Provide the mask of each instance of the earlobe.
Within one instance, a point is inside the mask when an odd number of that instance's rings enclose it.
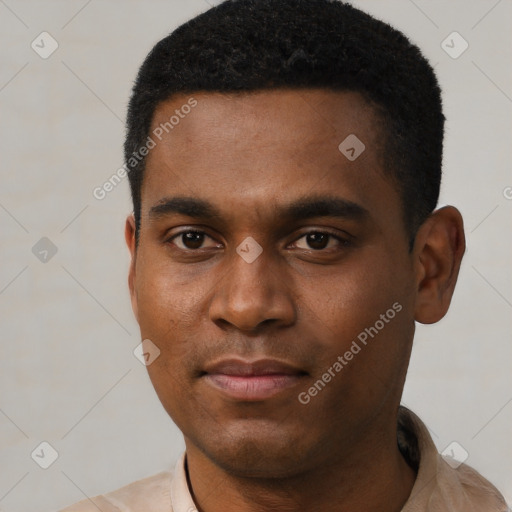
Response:
[[[451,206],[447,206],[433,212],[418,231],[413,251],[415,263],[417,292],[415,311],[415,320],[421,323],[428,324],[434,323],[442,319],[448,310],[455,287],[462,259],[465,249],[465,240],[462,216],[458,210]]]
[[[132,309],[138,322],[138,309],[135,284],[136,268],[136,259],[137,251],[135,234],[136,230],[134,215],[130,214],[126,219],[125,228],[125,240],[131,255],[131,259],[128,277],[128,283],[131,299]]]

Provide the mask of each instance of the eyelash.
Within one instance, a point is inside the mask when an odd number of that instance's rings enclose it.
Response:
[[[294,243],[311,234],[321,234],[326,235],[338,241],[340,247],[349,247],[353,243],[348,238],[344,238],[327,230],[312,230],[302,234],[301,236],[294,240]],[[187,229],[174,234],[169,238],[165,240],[165,243],[174,245],[173,240],[186,234],[191,233],[199,235],[204,235],[214,241],[213,237],[209,236],[206,232],[194,229]],[[206,249],[197,248],[199,249],[183,249],[177,246],[177,249],[183,252],[196,253]],[[325,252],[332,250],[332,248],[322,249],[311,249],[308,250],[316,253]]]

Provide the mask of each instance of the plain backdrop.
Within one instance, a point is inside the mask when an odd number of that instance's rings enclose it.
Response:
[[[182,437],[157,400],[145,368],[132,353],[140,341],[138,327],[132,313],[127,286],[128,254],[123,237],[124,219],[132,209],[126,180],[100,201],[92,193],[121,166],[126,106],[138,67],[154,44],[180,24],[210,7],[206,0],[0,0],[0,236],[0,319],[1,323],[0,398],[0,511],[47,512],[172,467],[184,447]],[[512,111],[511,49],[512,1],[368,0],[353,3],[404,31],[423,51],[435,67],[442,87],[447,120],[443,186],[440,204],[455,204],[464,215],[468,247],[449,315],[436,326],[418,326],[403,402],[426,422],[440,451],[455,441],[468,452],[467,462],[490,480],[512,501],[512,401],[511,284],[512,182],[511,169]],[[59,455],[47,470],[38,465],[37,453],[50,454],[47,441]],[[59,46],[47,59],[39,56],[54,44]],[[465,52],[453,58],[466,44]]]

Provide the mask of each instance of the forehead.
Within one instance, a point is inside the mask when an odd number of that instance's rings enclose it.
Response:
[[[202,92],[177,96],[160,104],[154,114],[150,134],[156,145],[148,154],[142,192],[143,211],[147,211],[157,201],[168,195],[198,196],[218,205],[219,209],[248,206],[262,211],[266,206],[311,193],[317,195],[339,193],[346,199],[358,203],[371,201],[376,189],[389,204],[398,208],[398,196],[391,181],[383,175],[381,158],[384,142],[376,112],[358,93],[314,90],[274,90],[226,94]]]
[[[158,105],[153,116],[151,131],[160,131],[163,138],[174,141],[174,150],[179,151],[187,141],[197,144],[199,148],[210,140],[231,142],[229,147],[218,148],[223,155],[227,150],[242,147],[250,148],[256,142],[273,140],[274,147],[280,151],[299,151],[302,155],[312,150],[307,144],[324,142],[326,147],[350,134],[358,133],[372,145],[377,131],[378,117],[373,107],[357,92],[338,92],[319,89],[279,89],[236,93],[201,92],[189,95],[179,95]],[[193,101],[197,104],[192,109],[188,105]],[[207,139],[195,139],[199,135]]]

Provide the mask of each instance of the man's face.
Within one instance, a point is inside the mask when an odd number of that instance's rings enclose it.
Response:
[[[335,460],[341,447],[347,455],[358,442],[392,418],[402,391],[414,329],[415,278],[398,190],[382,170],[381,149],[385,141],[372,110],[358,94],[309,90],[277,90],[238,95],[194,94],[197,105],[161,138],[148,155],[142,191],[140,242],[130,276],[133,304],[143,339],[149,339],[160,349],[160,355],[147,369],[161,402],[185,436],[185,441],[222,467],[243,475],[287,476]],[[181,95],[159,105],[155,113],[151,130],[166,122],[190,99]],[[361,154],[352,137],[341,150],[337,147],[353,133],[366,147]]]

